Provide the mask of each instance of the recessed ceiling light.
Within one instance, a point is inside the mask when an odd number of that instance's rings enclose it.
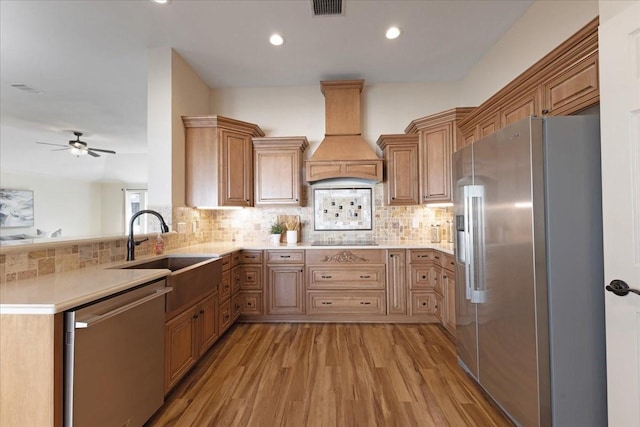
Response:
[[[154,2],[160,4],[166,4],[170,1],[168,0],[151,0]]]
[[[386,34],[386,38],[389,39],[396,39],[400,34],[401,33],[399,28],[397,27],[391,27],[387,29]]]
[[[275,34],[271,35],[269,40],[271,44],[275,46],[279,46],[283,44],[284,43],[284,39],[278,34]]]

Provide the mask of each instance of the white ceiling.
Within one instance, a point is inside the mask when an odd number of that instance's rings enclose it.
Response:
[[[99,159],[87,158],[86,174],[96,179],[136,179],[135,175],[116,172],[146,153],[146,130],[147,50],[152,47],[173,47],[211,87],[245,87],[317,85],[320,80],[340,78],[364,78],[368,83],[456,81],[461,79],[531,4],[533,0],[395,1],[346,0],[344,15],[336,17],[313,17],[310,0],[284,0],[205,1],[173,0],[165,6],[146,0],[0,1],[0,117],[3,127],[1,145],[2,155],[15,153],[18,146],[23,158],[31,158],[31,167],[43,172],[53,168],[63,172],[81,174],[81,167],[74,157],[48,152],[46,146],[33,144],[33,139],[62,144],[73,138],[72,129],[85,132],[83,139],[93,147],[117,150],[117,156],[105,155]],[[403,30],[400,38],[390,41],[383,37],[389,25],[397,25]],[[282,34],[286,43],[280,47],[271,46],[267,39],[273,31]],[[37,94],[23,92],[9,86],[20,82],[42,92]],[[47,150],[47,161],[37,162],[32,156]]]

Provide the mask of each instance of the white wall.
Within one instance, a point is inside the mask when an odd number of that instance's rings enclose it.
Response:
[[[209,114],[210,102],[210,88],[189,65],[173,50],[172,53],[171,94],[172,140],[172,172],[174,176],[172,191],[172,206],[185,206],[186,202],[185,195],[185,133],[181,117],[189,115],[204,115]]]
[[[9,228],[0,230],[0,235],[26,234],[35,235],[37,229],[51,232],[61,228],[63,237],[93,236],[101,234],[101,222],[102,208],[100,184],[68,178],[19,173],[12,173],[3,171],[0,176],[0,180],[3,188],[22,189],[32,190],[34,194],[34,227],[22,228]]]
[[[537,0],[480,61],[476,64],[462,81],[460,87],[462,104],[474,106],[479,105],[563,42],[598,15],[598,0]]]
[[[267,136],[306,136],[310,143],[310,147],[305,154],[307,158],[313,153],[324,136],[325,126],[325,102],[319,83],[313,86],[253,88],[220,88],[211,90],[211,113],[230,117],[259,125]],[[387,84],[369,85],[365,82],[362,97],[362,116],[363,136],[373,147],[380,134],[403,133],[406,126],[414,119],[455,107],[460,105],[458,84]]]

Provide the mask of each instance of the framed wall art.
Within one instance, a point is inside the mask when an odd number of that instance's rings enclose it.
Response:
[[[320,231],[327,230],[335,231],[356,230],[372,230],[372,188],[319,188],[314,190],[314,230]]]
[[[0,228],[32,227],[34,224],[34,200],[33,191],[29,190],[0,189]]]

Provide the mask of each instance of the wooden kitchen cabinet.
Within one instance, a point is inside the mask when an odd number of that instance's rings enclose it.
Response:
[[[407,269],[409,276],[409,285],[408,300],[409,316],[416,317],[425,322],[442,322],[442,317],[443,295],[441,291],[440,277],[438,277],[440,266],[440,252],[430,249],[420,250],[409,250],[408,253],[409,264]]]
[[[257,125],[220,116],[182,116],[185,129],[185,158],[186,202],[188,206],[197,207],[237,206],[244,207],[253,206],[253,154],[252,137],[265,136]]]
[[[387,253],[387,306],[389,314],[407,314],[407,296],[406,273],[406,255],[405,250],[399,249],[397,250],[388,250]]]
[[[458,123],[466,145],[473,142],[523,118],[533,115],[548,115],[552,116],[573,114],[597,104],[599,100],[598,51],[598,18],[595,18],[563,43],[541,59],[476,108]]]
[[[344,250],[328,249],[306,250],[307,265],[306,269],[307,279],[306,305],[307,314],[316,315],[343,315],[356,317],[358,315],[387,315],[385,272],[386,252],[382,250],[354,249]]]
[[[285,137],[253,138],[254,162],[254,176],[255,206],[303,206],[305,201],[302,195],[302,176],[303,154],[308,145],[307,137],[301,136],[299,137]]]
[[[443,320],[442,318],[443,325],[448,332],[455,336],[456,321],[455,277],[455,263],[452,255],[444,255],[444,260],[442,272],[442,285],[444,293]]]
[[[205,353],[218,338],[218,295],[214,292],[203,299],[198,303],[173,318],[166,323],[165,330],[165,394],[185,375],[198,360],[201,355]]]
[[[384,162],[386,170],[386,183],[384,187],[386,204],[391,206],[410,205],[417,205],[421,203],[420,190],[420,181],[419,136],[416,134],[399,134],[395,135],[381,135],[378,140],[377,144],[383,152]]]
[[[269,265],[267,268],[267,314],[305,314],[304,299],[304,294],[303,265]]]
[[[419,138],[419,173],[420,197],[421,203],[438,202],[452,202],[452,161],[451,157],[457,146],[464,144],[464,139],[458,130],[457,123],[465,117],[472,109],[468,108],[456,108],[440,113],[414,120],[404,131],[408,134],[418,134]]]
[[[267,298],[267,307],[266,314],[300,315],[305,313],[304,295],[305,291],[304,276],[304,250],[297,250],[270,250],[266,251],[267,267],[267,288],[266,292]]]
[[[238,308],[240,312],[240,318],[246,320],[251,317],[264,315],[265,311],[264,307],[263,286],[263,251],[259,250],[243,250],[239,255],[238,261],[239,265],[239,277],[240,291],[237,298]]]

